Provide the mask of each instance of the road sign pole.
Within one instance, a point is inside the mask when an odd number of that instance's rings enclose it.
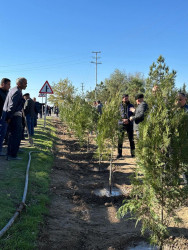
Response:
[[[46,81],[39,92],[42,96],[42,98],[45,93],[45,104],[44,119],[44,129],[46,125],[47,106],[47,94],[53,94],[53,91],[51,87],[48,82],[49,81]],[[43,103],[43,100],[42,101]]]
[[[42,118],[44,114],[43,109],[43,104],[42,107]],[[42,105],[43,103],[43,95],[42,97]]]
[[[45,107],[44,120],[44,129],[46,126],[46,121],[47,107],[47,95],[46,93],[45,102]]]

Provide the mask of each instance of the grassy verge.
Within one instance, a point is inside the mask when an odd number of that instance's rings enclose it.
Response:
[[[43,128],[43,124],[39,125],[35,130],[34,143],[34,147],[29,147],[26,143],[24,147],[25,153],[18,155],[23,158],[21,161],[8,161],[3,170],[1,168],[0,185],[0,230],[4,227],[15,212],[22,199],[25,182],[25,176],[28,160],[28,155],[29,151],[40,151],[40,153],[33,153],[32,156],[30,168],[28,192],[26,200],[26,208],[17,219],[13,225],[0,240],[0,249],[30,249],[36,249],[36,244],[40,226],[43,221],[44,214],[48,213],[47,205],[49,202],[49,176],[52,164],[53,164],[53,156],[52,152],[53,146],[56,140],[55,129],[50,119],[48,119],[46,129]]]

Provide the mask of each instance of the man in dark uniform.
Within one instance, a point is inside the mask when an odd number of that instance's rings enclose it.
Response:
[[[6,154],[2,152],[2,147],[3,141],[5,137],[7,130],[7,123],[2,119],[1,119],[4,103],[7,95],[10,88],[11,80],[7,78],[3,78],[1,81],[0,88],[0,156],[5,156]]]
[[[120,106],[120,110],[121,120],[118,121],[119,129],[118,148],[118,153],[117,158],[123,157],[122,156],[122,151],[124,135],[125,131],[127,132],[128,137],[130,144],[131,152],[131,156],[134,157],[135,155],[135,146],[133,134],[133,122],[128,119],[133,115],[133,114],[131,110],[130,109],[131,107],[135,107],[130,103],[129,99],[129,95],[128,94],[124,94],[122,97],[122,102]]]
[[[8,123],[9,127],[8,149],[7,153],[8,157],[7,159],[10,160],[19,160],[22,158],[17,157],[17,155],[19,148],[22,135],[22,112],[24,105],[24,99],[22,95],[22,90],[27,88],[27,79],[23,78],[18,78],[16,82],[17,86],[11,89],[8,94],[4,104],[2,118],[3,119]]]

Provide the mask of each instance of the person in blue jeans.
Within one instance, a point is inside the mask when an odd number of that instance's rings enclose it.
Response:
[[[27,93],[23,95],[25,100],[24,109],[24,113],[26,117],[27,124],[29,132],[29,135],[32,136],[34,135],[34,127],[35,111],[35,105],[34,101],[30,98],[30,94],[28,93]]]
[[[4,156],[6,155],[2,150],[3,141],[6,135],[7,131],[8,124],[7,123],[5,120],[1,119],[3,108],[5,101],[7,95],[10,88],[11,80],[7,78],[3,78],[1,81],[0,88],[0,156]]]

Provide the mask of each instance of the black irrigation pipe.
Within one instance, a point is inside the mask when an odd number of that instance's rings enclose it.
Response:
[[[25,184],[22,200],[14,215],[13,216],[0,232],[0,238],[4,235],[6,231],[10,228],[18,216],[22,211],[25,208],[26,204],[25,205],[26,197],[28,189],[29,172],[31,160],[31,153],[40,153],[40,151],[30,151],[29,154],[29,158],[27,167],[26,171]]]

